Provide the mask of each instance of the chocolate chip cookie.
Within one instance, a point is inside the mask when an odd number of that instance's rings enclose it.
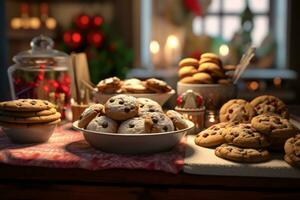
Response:
[[[104,111],[104,106],[101,104],[94,104],[90,106],[83,111],[79,118],[78,125],[78,127],[83,128],[84,128],[88,125],[90,121],[96,117],[98,115],[103,113]]]
[[[0,110],[0,115],[3,116],[20,117],[27,117],[42,116],[46,116],[55,114],[58,111],[54,108],[50,108],[50,109],[38,111],[21,111],[23,112],[17,111],[12,111]]]
[[[283,101],[282,101],[278,98],[274,96],[266,95],[261,96],[257,97],[250,102],[250,103],[254,108],[257,114],[272,113],[278,114],[284,118],[289,118],[288,110],[286,106]]]
[[[183,129],[188,128],[188,124],[186,118],[181,114],[176,111],[172,110],[168,110],[166,113],[166,115],[170,118],[174,125],[177,130],[179,130]]]
[[[19,124],[22,123],[26,124],[37,123],[43,123],[55,121],[59,119],[60,119],[61,115],[59,112],[57,112],[54,114],[45,116],[41,116],[25,117],[21,117],[5,116],[1,116],[0,114],[0,121],[2,122],[15,123]]]
[[[149,113],[149,114],[145,116],[145,128],[147,133],[157,133],[174,131],[174,126],[170,118],[169,118],[163,113],[157,112],[153,112],[155,113]]]
[[[121,87],[121,80],[119,78],[115,77],[111,77],[100,81],[97,85],[97,88],[99,92],[104,93],[112,94],[113,93],[117,93],[117,92]]]
[[[114,120],[121,121],[129,119],[134,117],[137,116],[138,112],[139,105],[137,100],[135,97],[121,94],[119,95],[114,96],[110,98],[109,98],[105,104],[105,114],[109,117]]]
[[[146,133],[145,128],[145,119],[142,117],[134,117],[136,118],[129,119],[125,121],[119,126],[118,133],[133,134],[135,134]]]
[[[158,79],[152,78],[145,80],[146,87],[155,92],[159,93],[163,93],[170,92],[172,89],[166,82]]]
[[[241,148],[234,146],[226,144],[224,144],[216,148],[215,153],[215,155],[221,158],[229,160],[236,162],[247,163],[255,163],[268,161],[270,158],[270,154],[267,150],[248,148]]]
[[[264,148],[270,146],[270,142],[268,137],[263,134],[255,130],[251,125],[252,124],[239,124],[228,128],[225,132],[225,133],[224,137],[227,143],[232,144],[239,147],[246,148]]]
[[[195,144],[205,147],[214,147],[222,144],[226,142],[225,138],[224,137],[226,128],[229,127],[231,123],[229,122],[222,122],[224,123],[220,123],[213,125],[197,134],[197,135],[195,138]]]
[[[286,141],[284,146],[285,154],[284,160],[291,165],[296,167],[300,167],[300,134],[298,134],[295,136],[290,138]]]
[[[149,113],[158,112],[163,112],[162,108],[157,102],[147,98],[137,98],[137,99],[139,106],[138,115],[141,116],[145,115]]]
[[[28,112],[34,111],[38,111],[47,110],[55,107],[53,104],[48,101],[44,100],[36,99],[19,99],[17,100],[1,102],[0,103],[0,110],[11,111],[30,111]]]
[[[88,130],[100,132],[109,133],[116,133],[118,128],[118,123],[112,119],[106,116],[99,116],[95,118],[88,124],[86,129]]]
[[[242,99],[233,99],[231,100],[230,100],[221,107],[219,115],[220,119],[221,122],[232,121],[236,121],[246,123],[250,122],[251,120],[255,115],[255,111],[253,107],[252,107],[250,103]]]

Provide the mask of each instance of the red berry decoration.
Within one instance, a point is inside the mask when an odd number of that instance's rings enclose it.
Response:
[[[177,104],[178,106],[182,106],[183,100],[182,96],[181,95],[177,97]]]
[[[101,26],[104,22],[104,20],[102,16],[96,15],[92,18],[92,25],[94,28],[98,28],[101,27]]]
[[[203,101],[203,100],[202,96],[198,96],[197,95],[196,100],[198,107],[202,107]]]
[[[78,18],[77,16],[75,20],[76,26],[80,29],[85,29],[89,28],[91,20],[89,16],[85,14],[83,14],[79,15]]]
[[[98,48],[102,45],[103,39],[103,34],[99,31],[94,31],[89,33],[88,33],[87,37],[88,43]]]

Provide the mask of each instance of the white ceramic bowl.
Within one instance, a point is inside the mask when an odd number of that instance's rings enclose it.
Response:
[[[175,92],[173,89],[172,91],[165,93],[147,93],[143,94],[135,93],[124,93],[124,94],[136,97],[137,98],[138,98],[142,97],[151,99],[157,102],[162,106],[167,102],[167,100],[171,98],[175,93]],[[118,94],[104,94],[96,92],[94,92],[93,97],[94,97],[94,101],[98,103],[104,104],[110,97],[117,95]]]
[[[236,98],[237,94],[237,90],[236,85],[230,84],[231,85],[213,84],[189,84],[177,82],[177,91],[178,95],[179,95],[190,89],[202,95],[204,100],[205,104],[207,110],[217,110],[226,102],[231,99],[232,99]]]
[[[9,137],[12,142],[19,143],[40,143],[48,141],[48,140],[53,133],[56,126],[56,124],[50,124],[48,125],[37,126],[27,127],[2,127],[3,130],[5,134]]]
[[[181,130],[169,132],[160,133],[142,134],[130,134],[106,133],[86,130],[78,127],[78,121],[73,123],[73,127],[78,130],[82,131],[83,134],[87,142],[93,147],[100,150],[107,152],[126,154],[132,154],[153,153],[165,151],[169,150],[179,143],[183,136],[189,132],[194,128],[194,124],[188,120],[189,128]]]

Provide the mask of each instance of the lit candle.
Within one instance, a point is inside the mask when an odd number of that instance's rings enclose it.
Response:
[[[178,38],[174,35],[169,35],[166,41],[165,47],[164,49],[164,53],[165,65],[167,66],[174,65],[177,61],[178,60],[180,55],[179,54],[179,42]]]
[[[207,128],[213,125],[218,123],[218,121],[217,117],[214,112],[208,112],[206,116],[205,125],[206,129]]]
[[[160,46],[158,42],[159,41],[154,40],[152,41],[151,41],[150,45],[150,49],[152,62],[155,67],[159,65],[160,61]]]

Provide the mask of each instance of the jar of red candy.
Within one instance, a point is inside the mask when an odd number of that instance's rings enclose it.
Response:
[[[51,38],[42,35],[32,39],[31,44],[30,42],[31,49],[20,53],[13,57],[15,64],[9,67],[8,72],[12,99],[27,98],[43,99],[48,100],[57,105],[59,110],[63,111],[69,104],[71,96],[71,80],[69,70],[70,72],[71,63],[70,56],[63,52],[53,49],[54,43]]]

